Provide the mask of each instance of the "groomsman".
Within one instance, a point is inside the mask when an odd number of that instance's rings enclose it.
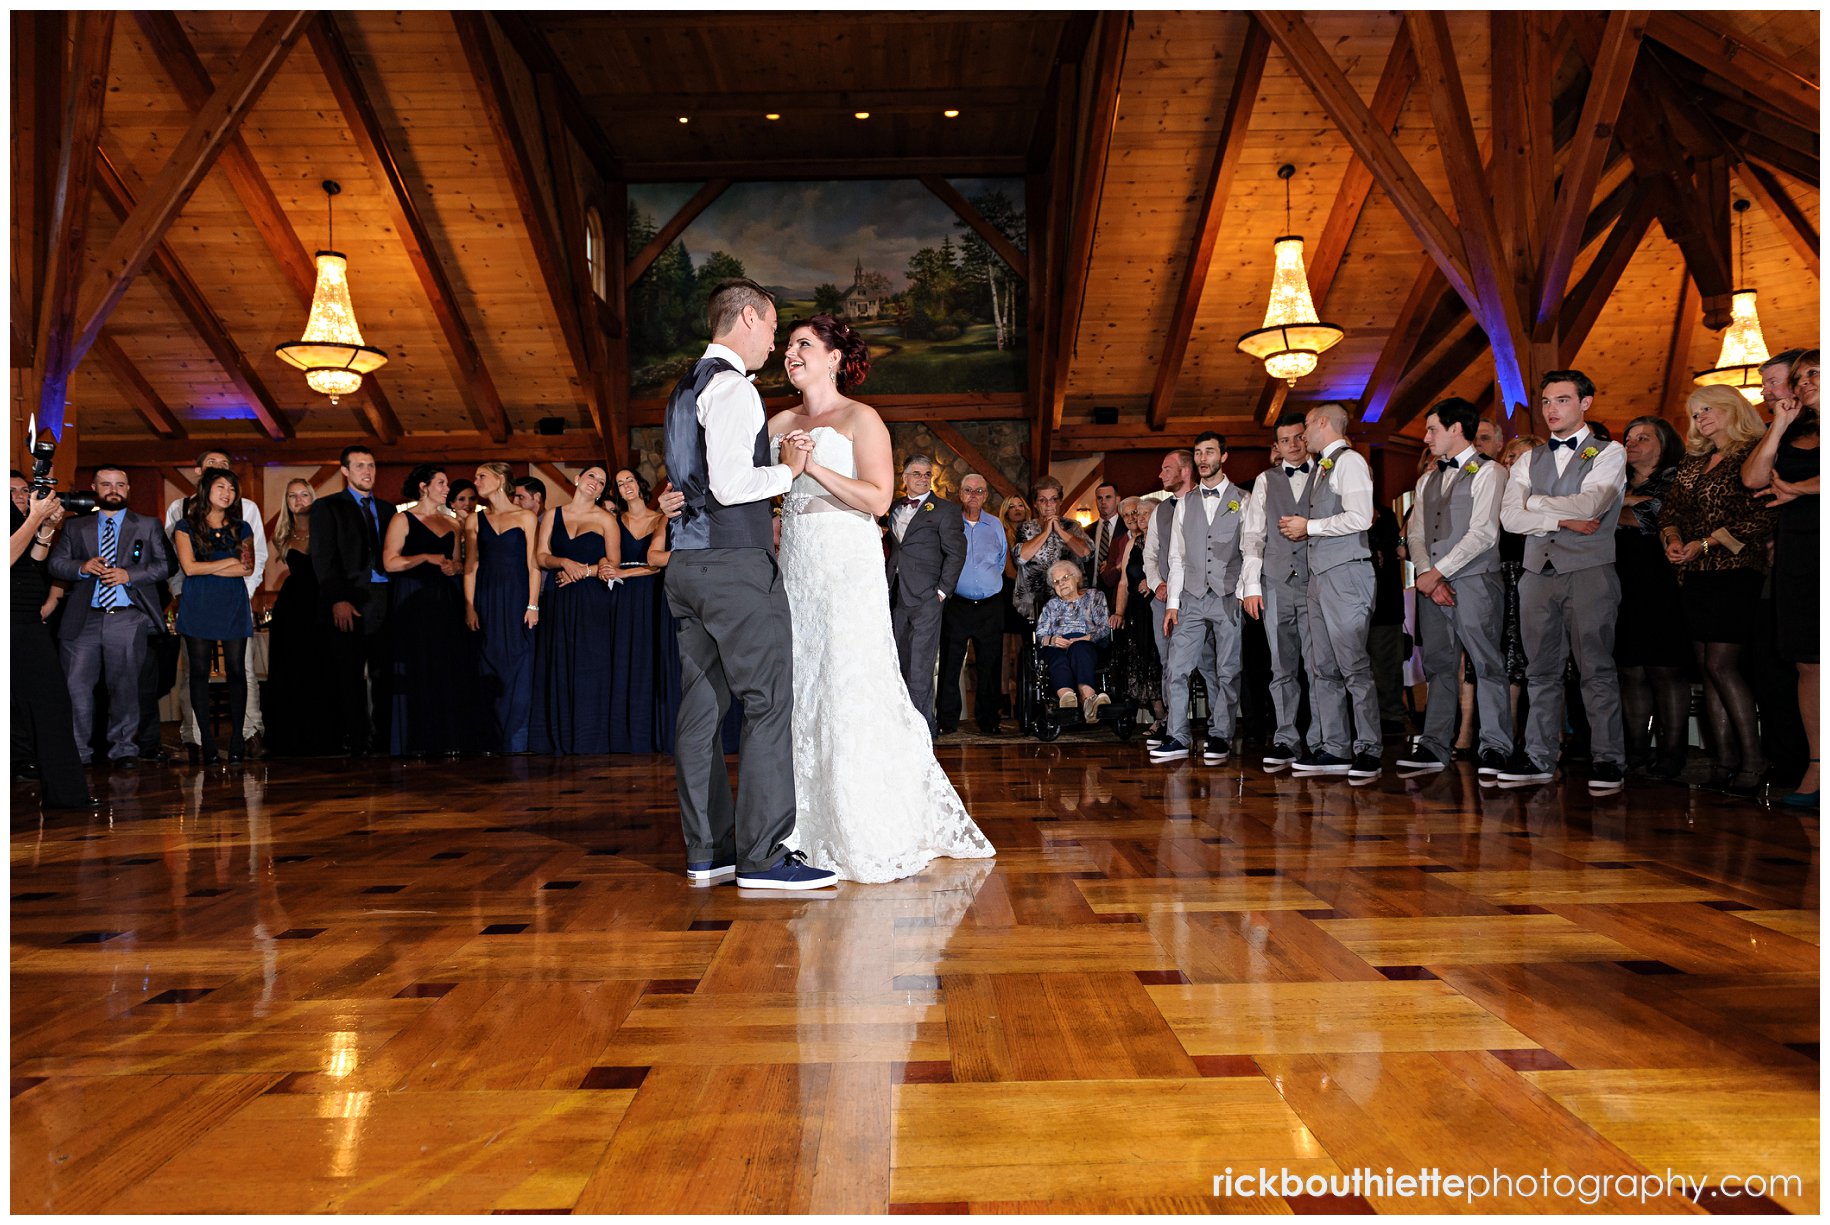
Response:
[[[1309,630],[1303,645],[1312,680],[1310,699],[1320,743],[1292,764],[1293,771],[1369,780],[1381,774],[1382,729],[1367,640],[1376,594],[1368,532],[1373,520],[1373,482],[1367,461],[1349,448],[1345,435],[1348,419],[1344,407],[1329,402],[1310,409],[1305,418],[1306,440],[1317,467],[1304,489],[1302,513],[1281,517],[1278,527],[1285,540],[1305,542],[1310,577],[1308,586]]]
[[[1595,385],[1582,371],[1549,371],[1541,378],[1541,408],[1552,439],[1515,461],[1503,493],[1501,520],[1505,529],[1525,536],[1520,593],[1522,647],[1526,655],[1530,709],[1521,759],[1497,776],[1501,783],[1520,785],[1550,781],[1557,763],[1564,713],[1566,660],[1574,653],[1591,739],[1590,793],[1607,795],[1623,788],[1625,758],[1618,681],[1613,652],[1620,588],[1615,566],[1615,533],[1626,482],[1626,456],[1620,444],[1597,439],[1585,419],[1595,397]]]
[[[1238,700],[1241,635],[1240,611],[1236,599],[1243,561],[1240,540],[1245,492],[1224,476],[1225,439],[1208,431],[1197,438],[1193,452],[1199,483],[1176,507],[1169,531],[1168,580],[1164,629],[1168,642],[1166,738],[1149,752],[1151,762],[1161,763],[1188,758],[1190,749],[1188,678],[1199,669],[1208,693],[1209,715],[1201,759],[1208,765],[1224,764],[1228,758]]]
[[[1168,671],[1168,640],[1164,632],[1164,615],[1167,610],[1168,566],[1170,539],[1176,506],[1194,486],[1194,461],[1192,452],[1186,449],[1178,449],[1165,454],[1159,472],[1161,487],[1168,495],[1156,504],[1147,538],[1144,565],[1146,579],[1152,590],[1152,625],[1162,673],[1161,687],[1166,699],[1169,688]],[[1166,735],[1165,724],[1160,723],[1146,735],[1146,748],[1157,748]]]
[[[1264,623],[1271,661],[1271,695],[1276,724],[1272,746],[1264,753],[1263,766],[1273,772],[1290,765],[1304,752],[1304,738],[1297,725],[1301,696],[1302,654],[1309,635],[1308,587],[1310,578],[1306,546],[1270,529],[1305,506],[1305,495],[1313,467],[1305,436],[1305,418],[1299,411],[1286,411],[1279,416],[1274,427],[1273,461],[1253,487],[1245,511],[1242,532],[1243,566],[1240,591],[1244,612]]]
[[[902,475],[906,496],[894,503],[889,514],[889,545],[885,568],[889,582],[893,634],[909,695],[933,734],[935,730],[934,676],[939,653],[943,603],[952,595],[967,556],[960,505],[937,497],[932,491],[933,461],[928,455],[915,454],[905,462]]]
[[[1441,770],[1449,763],[1456,729],[1463,651],[1474,671],[1480,722],[1479,778],[1484,782],[1506,770],[1513,749],[1508,682],[1503,657],[1504,588],[1499,557],[1500,507],[1506,472],[1469,438],[1479,419],[1477,409],[1465,399],[1449,398],[1429,409],[1423,441],[1437,460],[1418,480],[1408,534],[1409,554],[1416,567],[1416,618],[1429,690],[1424,731],[1414,750],[1397,763],[1401,771],[1420,773]]]

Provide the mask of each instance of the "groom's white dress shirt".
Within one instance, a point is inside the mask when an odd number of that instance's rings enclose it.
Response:
[[[754,464],[754,444],[766,421],[762,399],[752,385],[755,375],[727,372],[719,372],[706,387],[697,403],[697,418],[705,433],[708,483],[712,496],[725,506],[747,504],[787,493],[794,479],[785,463],[759,467]],[[746,367],[742,358],[727,347],[716,343],[709,345],[704,356],[720,358],[741,371]]]

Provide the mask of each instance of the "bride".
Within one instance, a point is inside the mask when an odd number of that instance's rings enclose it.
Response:
[[[885,882],[920,872],[934,857],[981,858],[995,855],[934,756],[926,723],[908,696],[892,634],[878,517],[888,510],[895,484],[890,434],[876,411],[844,394],[862,382],[869,367],[866,345],[848,325],[823,314],[791,326],[784,359],[788,380],[803,395],[800,407],[775,414],[768,427],[774,446],[808,449],[807,465],[784,500],[780,563],[792,614],[794,689],[793,735],[797,820],[793,843],[811,863],[855,882]]]

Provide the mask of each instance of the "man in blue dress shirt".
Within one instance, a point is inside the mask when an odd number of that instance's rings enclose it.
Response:
[[[1004,530],[997,518],[983,513],[989,489],[984,476],[972,472],[961,480],[959,498],[966,541],[966,558],[953,594],[943,605],[937,719],[940,734],[957,731],[963,703],[960,684],[968,643],[973,645],[976,661],[975,715],[980,732],[989,735],[997,734],[999,722],[1004,611],[1003,578],[1008,549]]]

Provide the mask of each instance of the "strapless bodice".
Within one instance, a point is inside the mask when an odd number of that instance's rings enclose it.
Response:
[[[868,514],[844,503],[825,490],[815,478],[804,474],[795,478],[784,501],[783,515],[831,512],[841,512],[869,518]],[[808,432],[815,442],[813,457],[823,466],[843,476],[855,478],[857,474],[854,445],[851,440],[830,426],[819,426]],[[779,457],[779,436],[772,444]]]

